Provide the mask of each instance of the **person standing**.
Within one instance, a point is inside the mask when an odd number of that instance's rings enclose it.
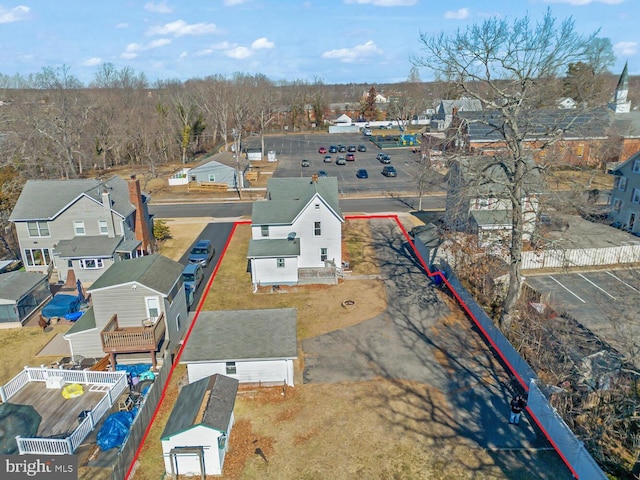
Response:
[[[517,395],[511,400],[510,404],[511,410],[510,414],[509,423],[512,424],[518,425],[521,417],[522,411],[526,406],[526,401],[521,395]]]

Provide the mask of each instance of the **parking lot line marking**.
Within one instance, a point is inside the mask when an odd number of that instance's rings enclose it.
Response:
[[[616,297],[615,297],[599,286],[592,281],[585,277],[584,275],[580,274],[579,275],[579,276],[598,289],[604,293],[611,298],[611,299],[616,300]]]
[[[640,291],[631,285],[627,283],[612,273],[610,272],[605,272],[617,280],[622,283],[629,288],[638,293],[640,293]]]
[[[586,301],[584,300],[575,293],[565,286],[551,275],[548,277],[554,281],[568,292],[570,293],[583,303],[586,303]]]

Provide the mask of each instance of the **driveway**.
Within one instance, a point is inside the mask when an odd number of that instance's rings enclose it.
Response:
[[[518,428],[508,424],[509,402],[514,391],[511,379],[464,317],[460,316],[455,305],[450,308],[436,288],[402,247],[403,238],[396,224],[390,220],[371,220],[372,234],[381,265],[381,274],[385,282],[389,303],[386,312],[361,324],[303,341],[305,360],[304,383],[329,383],[363,381],[381,377],[405,386],[406,400],[423,402],[425,411],[431,411],[429,419],[453,425],[460,443],[494,452],[494,459],[506,474],[520,472],[521,478],[569,478],[573,478],[541,433],[525,417]],[[446,399],[446,406],[429,403],[414,381],[438,389]]]

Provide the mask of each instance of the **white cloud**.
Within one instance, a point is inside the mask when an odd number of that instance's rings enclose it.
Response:
[[[224,0],[224,5],[227,6],[233,6],[242,4],[246,2],[246,0]]]
[[[588,5],[592,3],[602,3],[611,5],[620,4],[626,0],[543,0],[547,3],[564,3],[575,6],[581,6]]]
[[[337,59],[342,62],[347,63],[353,63],[370,56],[382,53],[380,49],[378,49],[374,42],[370,40],[363,44],[350,48],[337,49],[324,52],[321,56],[322,58],[333,59]]]
[[[128,23],[119,23],[114,27],[117,29],[122,29],[130,27]]]
[[[169,34],[178,37],[190,35],[195,36],[216,33],[218,30],[215,24],[211,23],[202,23],[188,24],[182,20],[178,20],[160,26],[152,27],[147,30],[147,35],[165,35]]]
[[[151,2],[146,3],[144,7],[147,10],[156,13],[167,14],[173,11],[171,7],[169,7],[165,0],[157,3]]]
[[[173,41],[172,40],[164,38],[163,39],[159,39],[151,41],[146,47],[145,49],[157,48],[171,43]]]
[[[228,57],[238,59],[244,59],[254,54],[248,47],[239,46],[226,51],[225,53]]]
[[[170,39],[158,39],[152,41],[145,45],[140,44],[136,43],[132,43],[128,44],[124,52],[120,56],[121,58],[126,59],[133,59],[137,57],[139,53],[143,51],[161,47],[168,44],[172,42]]]
[[[446,11],[444,15],[445,20],[446,19],[461,20],[465,19],[469,17],[469,9],[467,8],[462,8],[455,11]]]
[[[274,47],[274,42],[269,41],[266,37],[262,37],[252,42],[251,47],[252,50],[263,49],[270,49]]]
[[[616,43],[613,47],[615,54],[619,56],[628,56],[635,55],[638,51],[638,42],[626,41],[628,42],[620,42]]]
[[[386,7],[407,6],[412,6],[417,4],[418,0],[345,0],[345,4],[358,4],[362,5],[369,4],[376,6]]]
[[[186,51],[184,51],[180,53],[179,58],[187,58],[188,56],[188,52]]]
[[[83,62],[82,65],[85,66],[93,66],[98,65],[102,63],[102,59],[99,57],[91,57]]]
[[[20,5],[11,9],[6,9],[0,6],[0,23],[10,23],[27,19],[30,9],[28,6]]]

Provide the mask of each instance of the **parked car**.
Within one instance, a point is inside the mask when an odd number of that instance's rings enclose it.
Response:
[[[389,155],[385,153],[379,153],[377,157],[380,162],[384,164],[388,164],[391,163],[391,159]]]
[[[366,152],[367,150],[366,145],[362,144],[361,144],[357,147],[357,151],[360,152]]]
[[[347,151],[350,152],[356,152],[357,150],[357,149],[355,145],[351,145],[347,147]]]
[[[328,173],[324,170],[319,170],[318,173],[318,177],[327,177],[329,176]]]
[[[338,145],[338,152],[343,153],[347,152],[346,151],[346,146],[342,145]]]
[[[339,165],[346,165],[346,160],[344,156],[342,155],[341,155],[337,157],[336,164]]]
[[[215,254],[215,249],[211,241],[212,240],[204,240],[198,240],[191,250],[188,259],[189,263],[196,263],[200,264],[205,269]]]
[[[332,159],[331,155],[325,155],[323,160],[325,164],[326,163],[331,163],[332,161]]]
[[[346,160],[349,161],[355,161],[355,155],[352,153],[348,153],[346,157]]]
[[[331,145],[329,148],[329,153],[337,153],[338,151],[338,147],[335,145]]]
[[[356,177],[361,179],[365,179],[368,178],[368,173],[366,169],[359,169],[356,174]]]
[[[372,136],[372,130],[369,128],[365,128],[363,131],[363,135],[366,136]]]
[[[320,147],[318,151],[321,154],[325,154],[327,153],[327,149],[324,147]]]
[[[395,177],[397,176],[397,172],[395,168],[395,167],[388,165],[383,167],[383,169],[381,173],[385,176],[390,177]]]
[[[195,295],[204,277],[204,274],[201,266],[197,263],[188,263],[184,268],[182,274],[183,280],[185,287],[191,290]]]
[[[301,167],[309,167],[310,165],[310,161],[308,159],[304,159],[302,160],[301,161]]]

